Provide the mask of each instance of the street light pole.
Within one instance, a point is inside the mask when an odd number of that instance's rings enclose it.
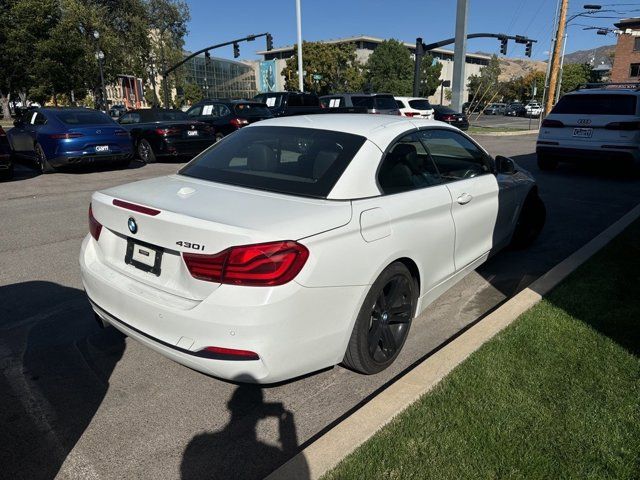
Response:
[[[301,9],[300,0],[296,0],[296,8],[297,30],[297,40],[298,62],[298,68],[299,90],[300,92],[304,92],[303,73],[302,46],[302,39],[301,16]]]
[[[452,108],[456,111],[462,111],[465,77],[465,67],[466,55],[468,0],[457,0],[456,25],[454,59],[454,65],[452,89]]]
[[[96,41],[96,49],[97,47],[96,56],[97,61],[98,59],[100,77],[101,85],[101,100],[100,104],[101,110],[106,110],[106,93],[104,81],[103,68],[104,53],[100,50],[99,45],[99,39],[100,35],[98,31],[96,30],[92,33]]]

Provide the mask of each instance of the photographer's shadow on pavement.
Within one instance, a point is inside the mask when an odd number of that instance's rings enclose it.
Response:
[[[264,403],[264,389],[259,385],[242,383],[238,385],[227,404],[230,414],[230,421],[221,431],[199,434],[192,438],[185,450],[181,466],[181,480],[230,479],[262,479],[297,453],[299,449],[293,414],[284,408],[283,404],[278,402]],[[258,422],[270,418],[277,419],[279,446],[267,444],[258,439]],[[306,480],[310,477],[307,465],[302,463],[294,480]],[[239,381],[248,381],[245,377]]]
[[[95,415],[107,392],[112,371],[121,358],[125,348],[124,336],[114,329],[101,330],[93,319],[93,313],[83,291],[44,281],[30,281],[0,287],[0,478],[23,479],[49,479],[54,478]],[[77,466],[82,471],[82,460]]]

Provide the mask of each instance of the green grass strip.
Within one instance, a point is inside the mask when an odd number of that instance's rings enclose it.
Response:
[[[452,372],[441,384],[389,424],[326,475],[325,479],[415,479],[515,478],[530,479],[592,478],[639,479],[640,472],[640,223],[636,222],[553,291],[550,295],[476,352]]]

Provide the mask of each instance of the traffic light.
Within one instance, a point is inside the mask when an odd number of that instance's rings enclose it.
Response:
[[[240,55],[240,51],[238,43],[234,43],[233,46],[233,50],[234,58],[238,58]]]
[[[525,54],[527,57],[531,57],[532,53],[532,42],[527,42],[525,48]]]
[[[267,51],[271,51],[273,48],[273,38],[271,34],[269,33],[267,33],[266,38],[266,47]]]
[[[210,64],[211,60],[211,55],[209,51],[206,51],[205,54],[205,60],[207,64]]]
[[[504,55],[508,54],[507,53],[508,38],[502,38],[501,40],[500,53]]]

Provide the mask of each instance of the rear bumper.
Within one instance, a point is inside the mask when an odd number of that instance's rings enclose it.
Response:
[[[91,152],[84,153],[82,152],[74,152],[69,154],[65,154],[49,159],[48,162],[55,167],[70,165],[101,164],[122,161],[132,158],[132,151],[124,151],[124,152],[104,154],[98,154]]]
[[[593,160],[601,161],[624,160],[640,161],[640,148],[636,145],[605,145],[600,148],[588,147],[581,148],[573,146],[567,147],[558,145],[554,145],[552,140],[537,141],[536,150],[537,155],[546,155],[562,161],[571,161],[575,162]]]
[[[186,299],[172,295],[115,270],[102,261],[98,246],[91,236],[87,236],[82,245],[80,259],[82,282],[96,313],[106,322],[155,351],[179,363],[204,373],[229,380],[260,383],[274,383],[334,365],[342,361],[355,319],[368,288],[364,286],[313,288],[304,287],[294,281],[278,287],[244,287],[221,285],[202,300]],[[253,351],[260,355],[258,360],[224,360],[205,358],[198,354],[207,346],[212,346]]]
[[[190,140],[176,139],[178,140],[166,139],[161,142],[159,150],[155,152],[157,157],[180,156],[188,156],[192,157],[198,154],[216,142],[215,137],[209,137],[204,139]]]

